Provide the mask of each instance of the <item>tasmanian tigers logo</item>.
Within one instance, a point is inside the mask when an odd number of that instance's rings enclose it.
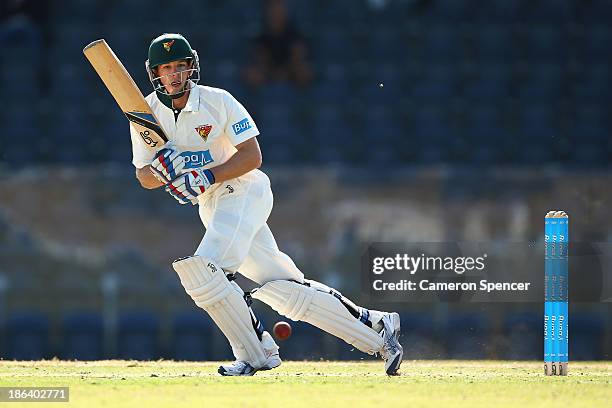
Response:
[[[163,46],[166,51],[169,52],[171,48],[175,41],[176,40],[170,40],[172,41],[164,42],[163,41]]]
[[[212,125],[208,124],[204,124],[206,125],[201,125],[195,128],[196,131],[203,139],[206,142],[209,135],[212,129]]]

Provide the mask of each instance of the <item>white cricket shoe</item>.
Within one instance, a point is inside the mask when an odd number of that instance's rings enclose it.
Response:
[[[244,361],[237,360],[229,364],[221,365],[218,369],[218,373],[224,376],[250,376],[254,375],[257,370],[251,366],[248,362]]]
[[[400,329],[400,317],[398,313],[385,313],[382,320],[383,326],[381,333],[384,343],[381,351],[381,355],[385,361],[385,371],[387,375],[397,375],[403,358],[403,346],[399,343]]]
[[[217,371],[223,376],[252,376],[258,371],[270,370],[281,365],[282,361],[278,352],[279,348],[267,331],[264,331],[261,342],[263,346],[265,354],[267,358],[265,363],[261,367],[255,368],[249,362],[238,360],[226,365],[221,365]]]

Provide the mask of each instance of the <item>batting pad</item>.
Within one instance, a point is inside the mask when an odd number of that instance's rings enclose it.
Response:
[[[361,322],[350,313],[337,297],[331,294],[331,289],[325,285],[310,280],[310,286],[286,280],[276,280],[267,283],[252,292],[252,297],[266,303],[279,313],[295,321],[305,321],[333,335],[342,339],[360,350],[369,354],[375,354],[381,350],[383,343],[382,337],[375,331]]]
[[[266,359],[263,347],[254,330],[247,304],[241,294],[233,288],[222,269],[210,261],[198,256],[190,256],[173,262],[173,267],[177,273],[184,288],[197,305],[206,311],[229,340],[237,357],[246,356],[246,361],[257,369],[266,363]]]

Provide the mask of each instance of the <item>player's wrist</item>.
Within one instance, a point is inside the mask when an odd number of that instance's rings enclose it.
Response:
[[[214,173],[209,169],[204,169],[202,172],[209,182],[210,186],[211,185],[215,184],[216,181]]]

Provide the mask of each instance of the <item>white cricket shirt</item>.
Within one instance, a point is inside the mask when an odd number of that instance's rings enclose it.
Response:
[[[245,108],[228,92],[222,89],[207,86],[197,85],[190,92],[186,106],[182,109],[176,121],[173,110],[162,103],[153,92],[145,98],[167,135],[169,140],[173,142],[185,158],[187,168],[210,168],[222,164],[237,151],[235,146],[260,134],[253,120]],[[133,163],[135,167],[141,168],[151,163],[155,154],[155,149],[148,148],[135,130],[130,124],[130,129],[133,153]]]

